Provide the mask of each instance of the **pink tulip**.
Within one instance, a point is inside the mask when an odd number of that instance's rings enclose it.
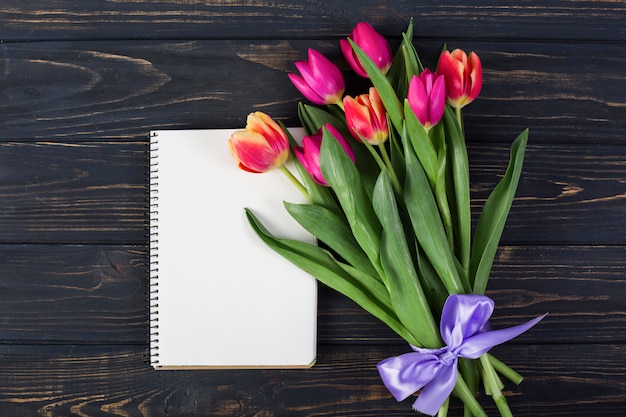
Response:
[[[323,177],[320,166],[320,152],[322,140],[323,129],[320,129],[316,134],[303,137],[302,146],[294,148],[294,153],[300,162],[316,183],[324,186],[328,186],[327,181]],[[342,146],[352,161],[355,162],[355,155],[347,141],[343,137],[331,124],[324,125],[328,130]]]
[[[407,99],[411,108],[422,125],[428,130],[440,121],[444,113],[446,100],[444,76],[435,74],[426,69],[418,76],[413,76],[409,84]]]
[[[255,173],[261,173],[266,172],[284,165],[289,155],[289,141],[285,133],[276,122],[275,122],[267,115],[261,112],[255,112],[248,115],[245,130],[236,131],[231,136],[228,142],[232,154],[241,169]]]
[[[359,46],[385,75],[391,66],[393,57],[390,45],[383,36],[378,33],[368,22],[359,22],[356,26],[349,37],[355,44]],[[347,40],[341,39],[340,46],[345,58],[356,73],[365,78],[369,78],[361,63]]]
[[[308,51],[308,61],[301,61],[294,63],[302,76],[291,74],[288,75],[295,87],[309,100],[314,103],[319,105],[340,103],[345,89],[345,82],[339,68],[317,51],[310,49]]]
[[[371,87],[368,94],[363,94],[353,98],[349,96],[344,97],[344,106],[346,121],[348,127],[351,134],[359,141],[364,140],[373,145],[377,145],[385,142],[388,138],[389,134],[385,109],[381,99],[376,89]]]
[[[465,52],[459,49],[455,49],[452,53],[446,51],[441,54],[438,65],[437,73],[445,76],[447,100],[448,104],[455,108],[461,108],[470,103],[478,96],[482,87],[482,66],[479,58],[474,52],[470,52],[469,59]]]

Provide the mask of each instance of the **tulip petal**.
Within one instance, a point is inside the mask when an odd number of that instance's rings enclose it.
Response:
[[[269,144],[262,134],[249,130],[233,132],[229,141],[231,152],[235,158],[239,163],[241,168],[252,172],[261,173],[280,166],[285,163],[288,153],[284,152],[277,153]]]
[[[343,39],[340,42],[340,47],[344,56],[344,57],[354,72],[358,75],[364,78],[369,78],[366,72],[360,63],[350,44],[347,40]]]
[[[321,105],[325,104],[323,97],[316,93],[303,78],[295,74],[288,74],[288,76],[294,85],[307,99],[316,104]]]
[[[366,106],[363,105],[353,98],[347,95],[343,100],[346,120],[350,132],[356,139],[360,141],[361,137],[366,138],[371,137],[373,132],[370,114]]]
[[[299,61],[294,64],[299,71],[302,77],[298,77],[293,74],[289,75],[292,82],[306,98],[316,104],[335,104],[340,101],[345,89],[345,82],[339,68],[335,65],[322,54],[313,49],[308,49],[308,61]]]
[[[445,109],[446,94],[445,89],[445,76],[441,75],[436,78],[429,96],[430,100],[430,121],[431,125],[437,124],[443,117]]]
[[[421,79],[417,76],[413,76],[409,84],[407,99],[411,108],[422,125],[426,125],[429,119],[428,116],[428,96],[424,85]]]
[[[471,87],[469,93],[469,101],[473,101],[479,94],[481,90],[482,86],[483,77],[482,72],[482,65],[480,60],[477,54],[472,51],[469,56],[469,61],[471,69],[470,76],[470,81]]]
[[[352,39],[372,60],[381,70],[385,75],[391,65],[392,57],[391,49],[385,38],[376,31],[371,24],[364,22],[359,22],[356,26],[352,34]]]
[[[289,152],[289,142],[285,133],[282,129],[271,117],[264,113],[259,111],[249,114],[247,121],[246,130],[251,130],[261,134],[275,153]]]

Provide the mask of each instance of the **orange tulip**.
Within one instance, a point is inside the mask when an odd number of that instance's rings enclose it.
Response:
[[[386,112],[380,96],[375,88],[371,87],[368,94],[363,94],[353,98],[349,96],[344,96],[344,107],[347,126],[351,134],[359,141],[365,140],[372,145],[378,145],[385,142],[389,136]]]
[[[446,51],[441,54],[438,65],[437,74],[445,76],[446,91],[448,104],[455,108],[461,108],[470,103],[478,96],[482,87],[482,68],[481,61],[475,53],[471,52],[468,57],[466,53],[458,48],[451,52]]]
[[[267,114],[260,112],[255,112],[248,115],[245,130],[236,131],[231,136],[228,142],[232,155],[238,163],[239,168],[254,173],[263,173],[280,167],[284,165],[289,155],[289,140],[285,133],[278,124],[274,121]]]

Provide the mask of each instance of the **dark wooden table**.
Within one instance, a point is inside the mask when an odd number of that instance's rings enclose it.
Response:
[[[293,125],[300,96],[285,76],[312,46],[341,63],[338,43],[358,21],[370,21],[396,45],[411,16],[415,18],[415,43],[426,65],[433,67],[442,44],[475,51],[483,58],[485,84],[481,97],[465,111],[472,169],[473,200],[476,213],[506,166],[510,142],[526,126],[531,132],[524,172],[487,293],[496,301],[495,327],[512,325],[547,311],[551,313],[537,328],[493,351],[527,377],[521,386],[507,385],[505,392],[516,416],[623,416],[626,409],[626,6],[623,1],[375,1],[208,1],[2,0],[0,14],[0,416],[411,416],[410,401],[397,404],[381,383],[374,365],[381,359],[404,352],[404,343],[349,301],[327,289],[320,288],[318,364],[308,370],[232,370],[155,372],[146,363],[148,321],[146,227],[147,132],[154,128],[230,128],[243,126],[248,111],[260,110]],[[348,91],[355,94],[363,84],[350,77]]]

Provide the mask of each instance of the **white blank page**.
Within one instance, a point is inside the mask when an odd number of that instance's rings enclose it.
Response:
[[[158,368],[205,367],[301,367],[313,365],[316,352],[316,326],[317,286],[313,278],[267,247],[253,231],[246,218],[244,208],[250,208],[275,236],[315,242],[314,238],[290,217],[283,207],[283,201],[306,202],[301,194],[281,172],[275,171],[263,174],[253,174],[238,169],[227,145],[232,130],[157,130],[158,150],[152,153],[158,161],[158,349]]]

